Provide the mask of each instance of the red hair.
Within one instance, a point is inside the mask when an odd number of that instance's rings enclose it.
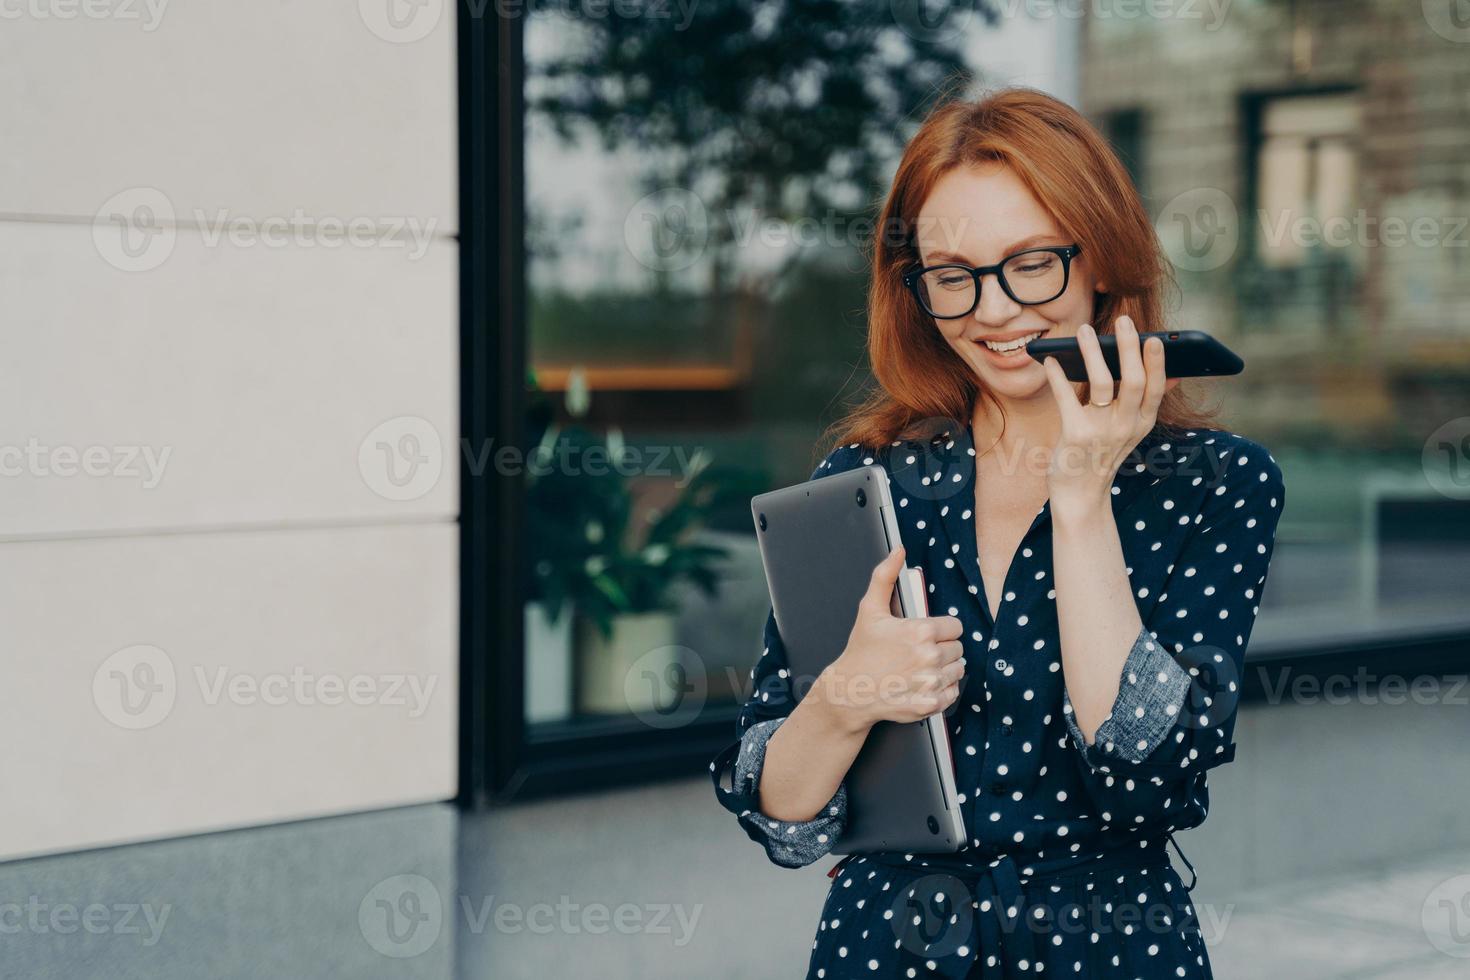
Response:
[[[925,437],[921,423],[942,417],[968,422],[978,397],[990,397],[970,367],[956,354],[900,281],[904,272],[920,260],[913,234],[922,205],[939,180],[954,168],[997,161],[1011,169],[1081,250],[1096,277],[1109,291],[1094,294],[1093,324],[1100,334],[1112,334],[1114,319],[1127,313],[1142,331],[1165,329],[1162,291],[1173,283],[1171,269],[1132,181],[1106,140],[1077,110],[1044,92],[1008,87],[975,101],[948,99],[932,110],[904,150],[877,227],[896,231],[875,237],[868,311],[868,352],[877,389],[829,429],[834,446],[855,443],[874,449],[901,438]],[[1163,396],[1156,426],[1174,430],[1206,427],[1216,413],[1199,410],[1181,384]]]

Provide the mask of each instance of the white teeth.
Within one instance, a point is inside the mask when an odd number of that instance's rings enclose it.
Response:
[[[1043,331],[1004,342],[998,342],[982,341],[992,351],[1003,353],[1016,350],[1041,336]]]

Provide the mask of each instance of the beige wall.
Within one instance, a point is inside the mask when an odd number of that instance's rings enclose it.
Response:
[[[0,133],[0,291],[5,319],[0,371],[0,737],[7,749],[5,807],[0,809],[0,858],[452,797],[456,787],[457,455],[455,97],[452,5],[408,28],[386,28],[373,4],[155,3],[15,5],[0,30]],[[393,482],[383,454],[415,449],[424,460],[413,479],[402,456]]]

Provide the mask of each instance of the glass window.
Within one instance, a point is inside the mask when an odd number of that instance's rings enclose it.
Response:
[[[1462,148],[1470,130],[1465,113],[1450,111],[1436,71],[1458,72],[1464,47],[1426,29],[1418,8],[1357,4],[1354,15],[1371,21],[1350,34],[1324,5],[1237,5],[1214,30],[1184,16],[1147,18],[1130,34],[1089,29],[1082,47],[1082,107],[1101,121],[1117,106],[1140,107],[1149,121],[1148,169],[1152,208],[1183,291],[1173,325],[1212,331],[1246,358],[1243,376],[1206,383],[1226,426],[1268,445],[1285,471],[1288,499],[1252,656],[1265,656],[1288,648],[1470,626],[1457,594],[1470,562],[1470,316],[1470,255]]]
[[[1144,171],[1145,161],[1145,116],[1141,109],[1129,108],[1110,111],[1102,114],[1099,119],[1100,128],[1123,163],[1141,197],[1147,199]]]
[[[1470,250],[1466,246],[1463,148],[1467,124],[1441,80],[1459,71],[1464,48],[1415,23],[1409,5],[1360,5],[1374,29],[1345,33],[1321,6],[1245,1],[1204,21],[1184,10],[1102,23],[1072,16],[932,18],[914,4],[719,1],[685,20],[678,4],[619,9],[599,18],[540,7],[524,21],[528,434],[551,462],[527,481],[526,536],[534,586],[525,613],[526,716],[531,739],[565,742],[622,726],[642,732],[721,720],[742,697],[768,601],[747,507],[751,494],[807,478],[821,431],[862,388],[866,259],[873,213],[903,142],[946,77],[967,66],[988,85],[1067,77],[1070,97],[1108,134],[1145,196],[1182,288],[1170,325],[1212,331],[1247,360],[1242,377],[1199,384],[1229,427],[1269,446],[1287,473],[1288,501],[1253,656],[1337,636],[1400,635],[1467,622],[1456,594],[1470,551],[1462,527],[1470,489]]]
[[[526,711],[533,738],[573,737],[589,725],[676,726],[743,701],[769,603],[748,508],[754,493],[806,480],[815,465],[820,434],[869,381],[864,369],[866,266],[875,208],[907,136],[945,83],[984,51],[1003,51],[1018,71],[1057,64],[1063,21],[998,18],[986,5],[940,13],[913,5],[719,0],[683,23],[677,3],[594,19],[542,8],[526,19],[525,194],[530,432],[559,462],[529,480],[527,538],[536,583],[526,611]],[[611,453],[627,464],[605,475],[566,461]]]
[[[591,722],[673,727],[743,699],[769,602],[751,522],[749,497],[809,477],[821,430],[866,380],[863,374],[864,249],[872,232],[871,194],[887,177],[913,113],[962,62],[962,33],[904,31],[886,5],[797,3],[774,7],[751,0],[723,0],[685,24],[648,16],[583,19],[540,11],[526,22],[526,185],[528,325],[533,434],[559,461],[528,484],[528,535],[537,586],[526,610],[527,722],[544,732]],[[600,474],[573,461],[611,455],[624,462]]]

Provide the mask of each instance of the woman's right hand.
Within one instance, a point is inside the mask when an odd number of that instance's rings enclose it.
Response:
[[[892,615],[891,601],[904,558],[904,550],[900,545],[874,568],[867,591],[859,604],[856,620],[844,652],[823,671],[819,678],[822,700],[833,707],[833,714],[850,730],[864,732],[879,721],[916,722],[947,709],[957,700],[965,668],[961,620],[952,616],[908,618]]]

